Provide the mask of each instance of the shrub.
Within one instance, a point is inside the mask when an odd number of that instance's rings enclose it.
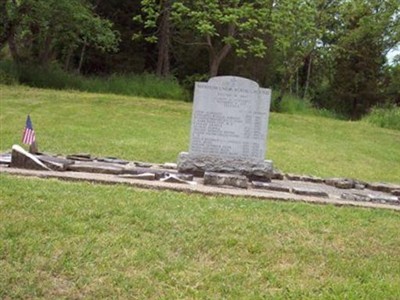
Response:
[[[369,114],[362,120],[364,120],[380,127],[393,129],[400,130],[400,106],[396,106],[392,105],[394,106],[382,107],[377,107],[373,108]]]
[[[9,61],[2,61],[0,64],[0,83],[7,84],[16,83],[20,82],[29,86],[44,88],[81,90],[82,91],[104,93],[109,93],[133,96],[138,96],[165,99],[184,100],[188,98],[186,91],[181,87],[175,78],[160,78],[151,74],[142,74],[138,75],[134,74],[114,75],[106,77],[86,77],[79,74],[67,72],[63,70],[56,64],[45,67],[36,65],[22,64],[16,65]]]

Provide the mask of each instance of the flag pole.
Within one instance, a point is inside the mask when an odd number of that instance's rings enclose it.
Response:
[[[29,153],[36,154],[38,153],[38,147],[36,142],[36,138],[29,146]],[[30,116],[30,111],[28,115]]]
[[[30,143],[29,149],[29,153],[36,154],[38,153],[38,147],[36,141],[34,141],[31,145]]]

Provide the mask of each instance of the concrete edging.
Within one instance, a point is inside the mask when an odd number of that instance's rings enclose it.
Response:
[[[325,204],[329,204],[337,206],[350,206],[370,208],[378,208],[389,209],[400,212],[400,206],[380,203],[364,202],[327,198],[322,198],[264,190],[216,187],[214,186],[206,186],[201,184],[193,185],[156,181],[152,181],[119,177],[115,175],[93,173],[75,172],[40,171],[5,167],[0,167],[0,173],[26,177],[49,178],[70,181],[83,181],[109,185],[120,184],[144,189],[165,190],[170,190],[179,192],[203,194],[209,196],[213,196],[217,195],[222,196],[245,197],[262,200],[273,200]]]

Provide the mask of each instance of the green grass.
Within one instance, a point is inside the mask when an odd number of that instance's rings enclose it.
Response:
[[[70,183],[51,180],[25,179],[0,174],[0,299],[100,299],[104,298],[137,299],[398,299],[400,288],[400,218],[398,213],[392,211],[264,201],[225,197],[208,197],[170,192],[148,191],[121,186],[100,186],[87,183]]]
[[[78,152],[88,152],[95,156],[116,156],[124,159],[155,162],[176,161],[179,151],[187,151],[189,143],[192,104],[184,102],[112,95],[38,89],[25,87],[0,85],[0,150],[5,151],[10,149],[13,144],[20,144],[26,116],[30,112],[40,150],[52,153],[70,154]],[[272,113],[270,119],[267,158],[274,161],[275,166],[286,172],[301,173],[325,177],[339,176],[350,177],[370,181],[400,182],[400,157],[400,131],[380,128],[365,122],[350,122],[309,115],[278,114]]]
[[[325,109],[318,109],[314,107],[311,102],[307,99],[302,99],[290,94],[286,94],[283,98],[281,103],[278,105],[275,97],[273,97],[272,104],[272,109],[280,112],[286,114],[304,115],[317,116],[336,119],[344,119],[344,117],[329,111]]]
[[[400,130],[400,107],[394,106],[391,107],[381,108],[378,107],[373,109],[363,120],[372,124],[385,128],[389,128],[393,129]]]
[[[51,65],[46,67],[22,64],[16,65],[10,61],[4,60],[0,62],[0,84],[14,84],[19,83],[33,87],[57,89],[62,90],[66,89],[83,91],[101,93],[111,93],[115,94],[148,97],[162,99],[187,100],[188,96],[186,91],[182,88],[174,78],[160,78],[150,74],[134,75],[136,74],[114,75],[106,77],[86,77],[79,74],[66,72],[56,65]]]

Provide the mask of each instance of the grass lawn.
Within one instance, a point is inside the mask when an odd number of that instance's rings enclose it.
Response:
[[[9,150],[14,143],[20,144],[26,116],[30,112],[40,149],[52,153],[70,154],[78,152],[88,152],[95,156],[115,156],[126,159],[155,162],[175,161],[179,152],[187,150],[189,145],[191,114],[192,104],[184,102],[112,95],[38,89],[25,87],[0,85],[0,150],[4,151]],[[382,181],[400,183],[400,131],[379,128],[364,122],[349,122],[312,116],[280,114],[272,113],[270,119],[267,158],[274,161],[275,166],[286,172],[301,173],[325,177],[350,177],[370,181]]]
[[[392,211],[265,201],[225,197],[207,197],[165,191],[161,192],[136,189],[124,186],[108,186],[14,177],[2,174],[0,181],[0,299],[96,299],[107,298],[130,299],[378,299],[400,299],[400,214]],[[20,141],[27,112],[31,114],[40,148],[45,152],[68,154],[85,151],[100,156],[111,155],[126,159],[156,162],[175,161],[178,153],[188,148],[190,127],[191,103],[97,94],[0,86],[0,149],[4,151]],[[269,129],[268,156],[283,171],[325,176],[345,176],[374,181],[400,182],[400,132],[378,128],[362,122],[351,123],[318,117],[272,114]]]
[[[390,299],[400,299],[400,214],[394,211],[262,201],[224,197],[208,197],[170,192],[160,192],[136,189],[123,186],[104,186],[87,183],[71,183],[52,180],[25,179],[0,174],[0,299],[99,299],[104,298],[133,299]]]

